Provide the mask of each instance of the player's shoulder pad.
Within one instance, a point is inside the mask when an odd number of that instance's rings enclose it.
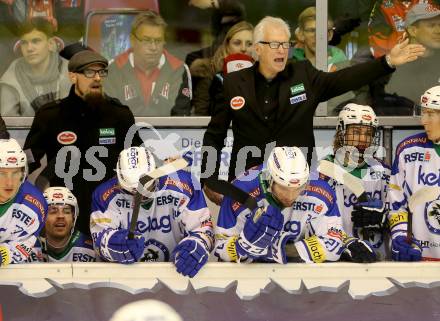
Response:
[[[36,187],[32,184],[26,180],[20,188],[17,196],[16,201],[32,209],[39,216],[41,221],[44,222],[48,211],[48,206],[46,201],[41,191]]]
[[[159,182],[158,187],[159,190],[165,189],[179,192],[184,194],[188,197],[192,197],[194,193],[194,181],[192,181],[197,179],[193,176],[192,176],[190,172],[184,170],[180,170],[172,174],[159,178]],[[198,184],[199,188],[201,188],[199,182]]]
[[[427,133],[422,132],[408,137],[403,140],[397,145],[396,149],[395,158],[397,159],[399,156],[405,149],[416,146],[421,147],[432,147],[432,143],[428,138],[426,134]]]
[[[317,198],[324,202],[328,206],[326,207],[331,207],[336,201],[336,196],[333,189],[331,187],[328,183],[327,181],[318,178],[310,181],[306,188],[306,193],[308,196],[312,196]]]
[[[88,236],[79,231],[74,232],[77,233],[78,233],[78,238],[76,242],[75,241],[75,246],[79,247],[86,248],[93,250],[93,242],[91,238],[91,237]]]
[[[101,184],[94,190],[93,195],[93,202],[97,202],[99,206],[103,208],[107,208],[110,202],[114,197],[120,193],[121,193],[121,190],[118,184],[117,178],[115,177]]]

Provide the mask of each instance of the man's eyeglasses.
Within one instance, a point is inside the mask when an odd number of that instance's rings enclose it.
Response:
[[[269,42],[265,41],[259,41],[259,43],[269,45],[270,48],[273,49],[278,49],[281,45],[283,49],[288,49],[292,46],[291,42],[279,42],[273,41]]]
[[[150,38],[148,37],[144,38],[140,38],[134,33],[131,34],[139,41],[142,46],[153,46],[151,45],[159,46],[164,44],[165,42],[165,40],[161,38]]]
[[[96,75],[97,74],[102,78],[104,78],[108,76],[108,69],[92,70],[94,69],[86,69],[82,71],[82,74],[87,78],[94,78]]]

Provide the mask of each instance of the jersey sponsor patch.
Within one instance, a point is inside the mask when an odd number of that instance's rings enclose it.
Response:
[[[70,131],[63,131],[57,135],[57,140],[60,144],[65,145],[69,145],[75,143],[77,139],[77,135],[74,132]]]
[[[39,200],[35,198],[29,194],[26,194],[24,198],[24,199],[32,204],[38,208],[42,216],[42,219],[44,222],[46,214],[44,207]]]
[[[295,94],[301,93],[305,91],[305,88],[303,83],[302,83],[295,85],[291,87],[290,86],[290,91],[292,95],[297,95]]]
[[[306,93],[298,95],[291,97],[290,98],[290,104],[296,104],[303,101],[307,100],[307,98]]]
[[[113,185],[112,187],[105,191],[102,195],[102,200],[105,202],[113,192],[114,190],[118,188],[117,185]]]
[[[398,213],[392,214],[389,219],[389,223],[390,229],[392,229],[397,225],[401,223],[407,223],[408,221],[408,213],[404,212],[400,212]]]
[[[100,137],[99,140],[99,144],[102,145],[107,145],[116,144],[116,137]]]
[[[326,259],[324,248],[322,246],[319,242],[319,240],[317,236],[313,236],[304,240],[304,242],[306,246],[311,259],[316,263],[321,263],[325,261]]]
[[[105,137],[114,136],[115,136],[115,128],[99,128],[99,136]]]
[[[11,259],[10,254],[10,252],[8,248],[3,246],[0,246],[0,253],[1,265],[4,266],[9,264]]]
[[[309,185],[306,189],[308,191],[314,192],[321,195],[325,198],[331,203],[333,203],[334,199],[332,195],[329,192],[323,188],[318,186]]]
[[[427,142],[427,137],[415,137],[407,139],[406,140],[399,144],[396,150],[396,156],[399,155],[404,148],[409,145],[426,144]]]
[[[244,97],[240,96],[236,96],[232,98],[230,102],[230,107],[234,110],[238,110],[245,106],[245,101]]]
[[[178,189],[186,191],[191,195],[193,194],[193,192],[190,186],[186,183],[176,180],[172,179],[168,177],[165,182],[164,185],[171,185],[177,187]]]

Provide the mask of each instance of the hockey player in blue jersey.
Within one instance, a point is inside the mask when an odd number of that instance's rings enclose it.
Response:
[[[440,225],[439,206],[440,202],[439,198],[417,205],[412,214],[412,229],[408,232],[409,201],[412,195],[418,192],[424,193],[422,189],[433,186],[440,187],[440,86],[436,86],[427,90],[421,97],[421,122],[424,128],[424,132],[406,138],[397,145],[392,170],[391,181],[388,194],[391,207],[390,211],[393,237],[392,250],[393,259],[399,261],[440,260]]]
[[[0,266],[17,263],[23,263],[35,261],[32,257],[34,253],[34,247],[39,233],[43,226],[47,212],[47,204],[42,194],[39,190],[26,180],[27,174],[27,159],[25,154],[16,140],[12,139],[0,140]]]
[[[76,220],[79,214],[77,200],[70,190],[64,187],[49,187],[44,192],[44,196],[48,204],[48,213],[44,230],[44,236],[40,237],[40,241],[43,260],[47,262],[95,262],[97,256],[94,250],[91,238],[80,232],[74,230]]]
[[[259,206],[257,210],[251,211],[238,202],[233,200],[229,197],[224,197],[221,207],[216,230],[216,238],[215,255],[222,261],[245,262],[275,262],[279,263],[296,262],[318,263],[328,261],[337,261],[344,250],[342,224],[334,192],[326,181],[315,178],[309,181],[309,168],[306,160],[300,149],[296,147],[277,147],[272,150],[265,167],[261,165],[249,170],[233,181],[234,185],[256,198]],[[358,244],[354,242],[348,246],[347,250],[355,250]]]
[[[133,195],[136,191],[141,176],[152,171],[156,168],[154,156],[149,150],[139,147],[134,147],[123,150],[120,154],[117,165],[117,177],[102,184],[96,189],[93,195],[91,221],[90,226],[95,248],[103,259],[107,261],[129,264],[139,261],[150,262],[174,262],[178,272],[186,276],[194,277],[207,261],[214,244],[214,237],[211,216],[202,191],[194,188],[193,181],[190,173],[182,170],[170,175],[149,182],[145,187],[150,193],[143,192],[144,198],[140,208],[138,220],[136,224],[136,234],[134,239],[129,239],[128,234],[133,208]]]
[[[376,115],[371,107],[349,103],[339,112],[333,146],[334,153],[324,159],[339,167],[344,171],[357,178],[361,179],[362,185],[366,192],[367,200],[359,201],[349,185],[326,176],[321,177],[327,180],[334,190],[342,219],[344,231],[350,235],[364,242],[366,251],[360,252],[358,257],[354,258],[356,262],[369,262],[375,259],[385,260],[389,254],[388,243],[387,213],[386,192],[390,177],[390,167],[375,157],[379,143],[378,121]],[[370,257],[368,248],[374,248],[374,255]]]

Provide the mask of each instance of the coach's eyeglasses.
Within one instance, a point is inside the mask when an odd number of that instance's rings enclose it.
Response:
[[[273,49],[277,49],[281,46],[285,49],[289,49],[292,45],[292,43],[290,42],[279,42],[273,41],[269,42],[265,41],[259,41],[259,43],[269,45],[270,48]]]

